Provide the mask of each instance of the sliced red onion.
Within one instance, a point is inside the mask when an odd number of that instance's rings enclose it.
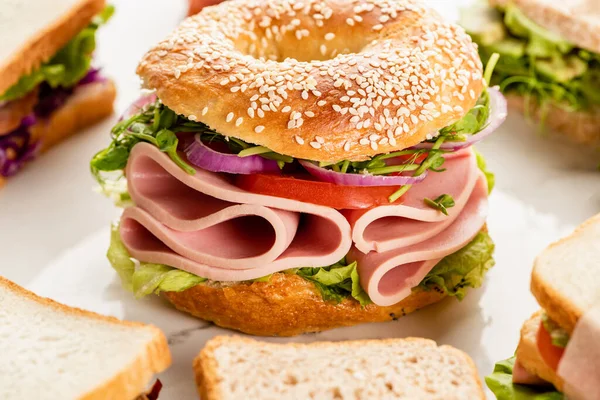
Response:
[[[157,96],[154,92],[149,94],[143,95],[130,105],[123,114],[120,119],[121,120],[127,119],[138,113],[145,107],[150,104],[154,103],[157,99]]]
[[[385,176],[362,174],[342,173],[320,167],[309,161],[303,160],[299,160],[300,164],[306,169],[309,174],[321,181],[347,186],[400,186],[419,183],[424,180],[427,175],[427,171],[418,176],[407,176],[403,175],[393,176]]]
[[[185,150],[189,162],[203,169],[214,172],[220,172],[245,175],[259,173],[279,173],[280,169],[276,161],[267,159],[256,155],[245,157],[240,157],[235,154],[227,154],[218,152],[210,148],[202,142],[200,135],[196,134],[194,139]]]
[[[497,88],[488,88],[488,92],[490,97],[490,113],[484,129],[477,133],[476,134],[468,135],[465,141],[446,141],[441,145],[441,149],[456,151],[471,146],[480,141],[495,131],[504,121],[507,115],[507,101]],[[434,143],[423,142],[412,147],[419,149],[423,148],[428,149],[433,147]]]

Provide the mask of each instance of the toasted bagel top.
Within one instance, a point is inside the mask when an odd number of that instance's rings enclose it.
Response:
[[[276,152],[294,157],[320,161],[361,160],[373,155],[401,149],[417,144],[459,119],[474,106],[483,89],[482,66],[475,46],[462,28],[444,21],[436,12],[415,0],[321,0],[232,0],[204,9],[201,13],[186,20],[166,39],[146,54],[137,69],[145,87],[154,90],[165,105],[192,120],[202,121],[222,134],[267,147]]]

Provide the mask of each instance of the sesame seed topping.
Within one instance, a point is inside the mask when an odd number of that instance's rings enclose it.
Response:
[[[226,122],[230,122],[232,121],[234,117],[234,113],[232,112],[228,113],[228,114],[226,118]]]
[[[261,133],[265,128],[265,127],[261,125],[254,127],[254,131],[257,133]]]
[[[196,121],[197,120],[197,116],[195,115],[190,115],[189,114],[188,119],[192,121]]]
[[[201,111],[202,116],[206,115],[208,111],[208,107],[207,106],[203,108],[202,113]]]
[[[335,38],[335,34],[330,32],[330,33],[325,34],[324,39],[325,37],[325,40],[329,41],[334,39]]]
[[[300,136],[296,135],[295,136],[295,141],[300,145],[304,145],[305,142],[304,141]]]
[[[240,117],[236,120],[235,125],[239,127],[243,122],[243,117]]]

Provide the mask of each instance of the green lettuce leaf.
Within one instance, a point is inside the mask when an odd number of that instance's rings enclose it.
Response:
[[[320,268],[301,268],[295,271],[296,274],[314,283],[320,291],[325,300],[339,302],[350,296],[356,300],[363,306],[371,303],[371,301],[366,293],[361,287],[356,262],[347,265],[343,262],[328,267]]]
[[[43,82],[47,82],[52,88],[61,87],[72,87],[86,75],[90,68],[92,59],[92,55],[96,47],[95,34],[99,27],[104,24],[110,19],[114,12],[114,6],[107,6],[102,13],[95,17],[89,25],[80,32],[55,55],[38,69],[25,76],[21,77],[19,81],[7,90],[4,94],[0,95],[0,101],[10,101],[23,97]]]
[[[482,285],[485,274],[495,263],[492,257],[495,245],[487,232],[480,232],[469,244],[455,253],[446,257],[435,266],[419,285],[422,289],[430,289],[435,286],[439,287],[447,294],[451,296],[455,296],[459,299],[463,299],[469,287],[476,288]]]
[[[107,256],[111,264],[118,274],[125,289],[134,293],[137,299],[152,294],[158,294],[163,291],[172,291],[176,292],[183,291],[208,280],[187,272],[163,265],[155,264],[134,262],[131,258],[120,237],[118,225],[114,224],[111,230],[111,241]]]
[[[475,153],[478,167],[482,171],[486,178],[487,182],[488,190],[488,194],[491,194],[495,186],[495,175],[491,171],[487,169],[487,164],[482,154],[474,148],[473,149]]]
[[[486,383],[489,388],[494,394],[498,400],[564,400],[565,396],[553,388],[536,386],[518,385],[512,383],[512,375],[515,361],[515,357],[512,358],[499,362],[495,365],[494,372],[485,378]]]

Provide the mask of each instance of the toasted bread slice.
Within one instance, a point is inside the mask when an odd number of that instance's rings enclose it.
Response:
[[[78,33],[88,25],[94,16],[101,12],[105,6],[105,0],[55,0],[51,1],[37,0],[12,0],[8,2],[3,2],[0,14],[0,40],[2,44],[0,48],[0,94],[2,94],[23,76],[28,74],[50,59]]]
[[[35,140],[40,140],[42,145],[41,151],[45,151],[62,140],[74,134],[80,130],[90,126],[113,113],[113,103],[116,96],[116,90],[113,81],[100,82],[93,83],[77,88],[73,94],[62,107],[57,110],[46,120],[41,120],[31,128],[32,134]],[[0,186],[1,188],[5,180],[0,175]]]
[[[600,301],[600,213],[579,226],[573,234],[551,245],[537,257],[532,274],[531,287],[532,292],[548,316],[571,335],[580,317],[595,304]]]
[[[559,377],[555,371],[550,368],[542,358],[539,352],[537,344],[537,333],[541,323],[541,319],[542,311],[538,311],[524,324],[521,330],[521,335],[516,354],[518,360],[527,372],[553,384],[559,391],[563,391],[563,380]]]
[[[600,149],[600,108],[596,108],[588,111],[575,111],[571,112],[552,104],[547,104],[547,109],[542,110],[535,98],[531,98],[528,102],[523,96],[507,93],[506,96],[510,108],[518,111],[529,116],[538,123],[542,122],[546,126],[559,133],[576,143],[599,147]]]
[[[0,351],[2,358],[0,365],[0,398],[8,400],[25,399],[47,400],[62,399],[117,399],[130,400],[143,393],[155,374],[167,368],[172,361],[165,336],[158,328],[138,323],[126,322],[60,304],[49,299],[39,297],[0,276]]]
[[[309,344],[273,344],[240,337],[218,337],[208,342],[193,364],[199,392],[203,400],[248,399],[409,399],[413,400],[426,399],[484,399],[484,395],[475,365],[468,355],[450,346],[437,346],[434,341],[419,338],[333,342],[321,342]]]
[[[425,291],[417,289],[407,298],[394,306],[382,307],[372,304],[363,307],[354,299],[346,299],[340,303],[324,301],[314,284],[299,276],[282,273],[275,273],[268,282],[239,283],[231,286],[222,286],[198,285],[182,292],[165,292],[165,297],[178,309],[205,320],[211,321],[220,326],[259,336],[292,336],[310,332],[317,332],[343,326],[350,326],[362,323],[390,321],[443,299],[446,295],[436,290]]]

